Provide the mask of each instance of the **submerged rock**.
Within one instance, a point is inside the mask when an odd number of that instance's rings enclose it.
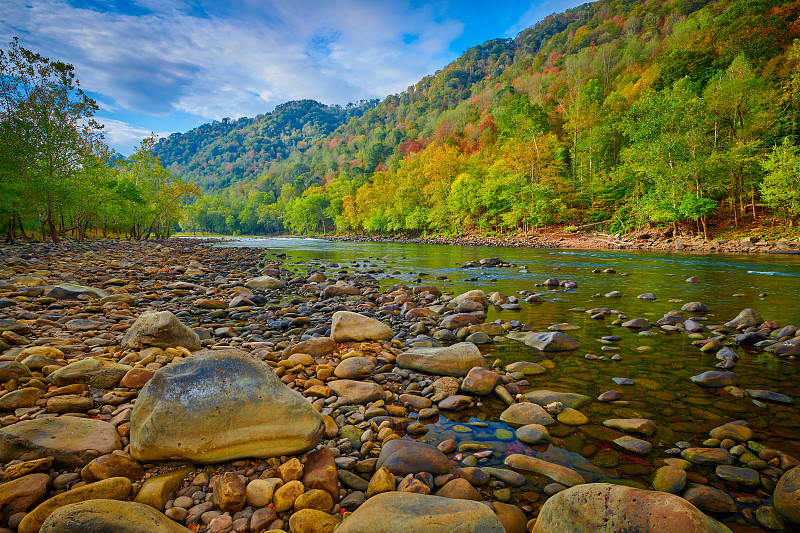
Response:
[[[739,377],[735,372],[729,371],[708,371],[689,378],[694,382],[694,383],[708,387],[720,388],[730,386],[735,386],[739,384]]]
[[[536,349],[546,352],[557,352],[574,350],[580,346],[579,342],[565,334],[560,332],[532,332],[528,333],[520,332],[513,332],[506,335],[511,339],[516,340]]]

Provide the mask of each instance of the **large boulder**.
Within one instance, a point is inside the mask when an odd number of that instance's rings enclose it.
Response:
[[[785,473],[780,479],[774,491],[774,506],[781,515],[795,525],[800,525],[800,467],[795,467]]]
[[[446,455],[435,447],[418,441],[405,439],[397,439],[388,442],[382,446],[375,469],[385,467],[393,474],[401,476],[423,472],[428,472],[434,475],[446,474],[449,470],[449,462]]]
[[[120,364],[110,360],[90,357],[78,360],[50,374],[48,378],[52,383],[58,386],[64,386],[72,384],[86,384],[96,388],[109,389],[117,386],[122,378],[132,367]]]
[[[500,421],[512,426],[517,427],[533,424],[539,424],[545,426],[555,422],[551,415],[541,406],[535,403],[529,402],[523,402],[521,403],[515,403],[507,407],[500,415]]]
[[[62,416],[55,418],[39,418],[32,420],[21,421],[0,429],[0,462],[5,463],[16,459],[27,460],[52,456],[56,464],[71,469],[84,466],[95,458],[122,448],[120,437],[115,427],[111,424],[101,420]]]
[[[547,499],[540,512],[531,533],[582,533],[588,531],[599,533],[613,533],[621,531],[634,531],[658,533],[731,533],[727,527],[707,516],[681,497],[666,493],[604,483],[595,483],[576,486],[562,491]]]
[[[333,314],[331,330],[331,338],[338,343],[352,341],[379,340],[387,340],[393,338],[393,333],[390,327],[376,319],[352,312],[346,311],[338,311]]]
[[[560,332],[513,332],[506,335],[511,339],[516,340],[536,349],[546,352],[557,352],[574,350],[580,346],[579,342],[565,334]]]
[[[354,404],[358,404],[376,401],[384,398],[384,390],[379,384],[372,382],[365,382],[347,379],[338,379],[327,383],[333,393],[347,403]]]
[[[140,533],[144,531],[151,533],[188,533],[190,530],[178,524],[150,506],[138,503],[106,499],[96,499],[67,505],[57,509],[45,520],[39,533],[73,533],[77,532],[90,533]]]
[[[728,327],[737,328],[744,328],[761,325],[764,321],[760,314],[753,309],[749,308],[743,310],[732,320],[724,324]]]
[[[272,289],[285,288],[285,283],[280,280],[275,278],[271,276],[266,275],[254,278],[246,283],[245,284],[246,287],[251,289],[255,288]]]
[[[230,349],[217,351],[205,350],[159,370],[140,392],[131,416],[131,456],[140,461],[184,461],[196,463],[214,463],[247,457],[265,458],[300,453],[313,448],[321,439],[325,426],[321,415],[300,395],[283,384],[268,365],[239,350]]]
[[[478,367],[485,368],[486,364],[485,359],[476,345],[469,342],[461,342],[448,347],[426,347],[412,348],[397,356],[396,363],[402,368],[411,369],[438,375],[461,376],[466,376],[472,368]]]
[[[50,475],[44,473],[34,473],[0,484],[0,520],[5,524],[9,517],[20,512],[25,512],[33,506],[43,500],[46,495],[51,483]]]
[[[379,494],[369,499],[347,518],[335,532],[340,533],[395,533],[399,532],[418,533],[505,533],[502,524],[489,507],[478,502],[404,492],[392,491]]]
[[[181,322],[171,311],[151,312],[142,313],[126,332],[122,340],[122,349],[136,350],[148,347],[155,347],[164,348],[182,346],[192,351],[199,350],[201,346],[200,340],[196,332]]]
[[[52,286],[45,294],[46,298],[53,298],[57,300],[76,299],[81,295],[85,295],[92,298],[99,299],[111,296],[107,291],[97,288],[67,283],[60,283]]]
[[[132,487],[131,481],[123,477],[116,477],[85,485],[76,487],[66,492],[57,494],[39,505],[26,515],[19,524],[17,533],[38,533],[49,516],[60,508],[68,505],[90,500],[100,499],[125,500],[129,497]],[[88,531],[81,529],[76,529],[71,531]],[[98,530],[101,531],[117,531],[113,529],[109,530]]]
[[[483,290],[478,289],[474,289],[458,295],[449,301],[452,306],[457,306],[467,301],[470,301],[478,303],[485,308],[489,306],[489,301]]]
[[[324,356],[332,354],[338,349],[335,341],[329,337],[313,337],[285,349],[282,354],[282,359],[288,359],[288,357],[296,353],[304,353],[316,357]]]

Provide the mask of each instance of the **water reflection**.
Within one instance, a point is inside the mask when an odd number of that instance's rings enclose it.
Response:
[[[626,406],[592,402],[580,409],[589,419],[587,426],[552,425],[553,444],[533,448],[517,441],[511,428],[496,419],[505,405],[491,398],[467,412],[443,414],[426,423],[429,431],[421,440],[436,444],[449,437],[459,442],[482,442],[491,446],[495,454],[482,464],[499,467],[508,453],[524,453],[578,470],[589,481],[610,480],[647,487],[654,469],[679,440],[701,445],[712,428],[733,420],[747,420],[759,443],[800,457],[800,416],[795,405],[764,404],[717,389],[704,389],[691,382],[689,377],[716,368],[716,356],[700,352],[686,333],[654,329],[651,337],[612,324],[613,316],[600,321],[572,308],[608,307],[629,317],[642,317],[654,321],[688,301],[704,301],[711,309],[702,325],[721,324],[735,317],[742,308],[754,307],[765,319],[800,326],[800,256],[758,254],[746,255],[561,250],[378,243],[343,243],[314,239],[243,239],[219,245],[263,247],[267,254],[287,253],[284,266],[303,274],[313,271],[373,272],[383,288],[398,282],[412,284],[419,280],[456,293],[475,288],[512,295],[523,290],[540,290],[545,302],[522,304],[520,311],[490,310],[487,320],[518,320],[542,331],[552,324],[569,323],[581,328],[567,333],[582,344],[572,353],[547,355],[508,339],[483,350],[504,364],[522,360],[536,362],[551,359],[556,365],[544,375],[528,377],[530,388],[579,393],[595,398],[611,388],[620,391]],[[800,370],[794,358],[779,358],[759,350],[736,348],[742,389],[767,389],[800,400]],[[657,424],[652,453],[644,457],[629,453],[610,442],[624,433],[602,426],[607,418],[650,418]],[[464,262],[494,256],[516,264],[514,268],[461,269]],[[717,478],[712,467],[694,467],[692,471],[733,492],[754,493]],[[576,290],[548,290],[534,286],[550,277],[576,280]],[[529,477],[528,498],[532,502],[548,481],[540,477]],[[632,378],[634,385],[616,385],[614,377]],[[654,292],[657,301],[639,300],[637,294]],[[615,290],[623,293],[621,298],[594,297]],[[600,338],[616,334],[622,339],[609,343]],[[618,274],[592,273],[610,267]],[[603,356],[598,360],[586,360],[585,354]],[[700,279],[696,284],[684,281],[692,275]],[[724,517],[729,525],[742,518]],[[610,360],[617,353],[622,360]]]

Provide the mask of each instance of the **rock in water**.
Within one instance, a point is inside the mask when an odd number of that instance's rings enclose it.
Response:
[[[120,437],[115,427],[109,423],[101,420],[62,416],[55,418],[41,418],[19,422],[0,429],[0,462],[5,463],[15,459],[26,460],[51,456],[57,464],[70,468],[82,467],[97,457],[122,448]]]
[[[720,388],[730,386],[735,386],[739,384],[739,377],[735,372],[729,371],[707,371],[690,378],[696,384],[708,387]]]
[[[760,314],[753,309],[749,308],[743,310],[732,320],[724,324],[728,327],[737,328],[744,328],[761,325],[764,321]]]
[[[505,533],[502,524],[489,507],[475,501],[451,499],[442,497],[403,492],[393,491],[379,494],[369,499],[344,521],[336,533],[395,533],[400,531],[434,533]]]
[[[581,485],[564,490],[550,497],[543,505],[531,533],[581,533],[589,531],[600,533],[613,533],[621,531],[634,531],[668,533],[731,533],[727,527],[707,516],[681,497],[665,493],[603,483]]]
[[[793,524],[800,525],[800,467],[795,467],[784,474],[780,479],[774,491],[774,506],[779,513]]]
[[[196,332],[184,324],[170,311],[163,311],[159,312],[144,312],[127,331],[122,340],[122,349],[137,350],[151,346],[163,348],[182,346],[192,351],[199,350],[201,346],[200,340]]]
[[[517,332],[513,332],[507,335],[511,339],[516,340],[536,349],[546,352],[553,352],[573,350],[580,346],[580,343],[562,332],[535,332],[529,333]]]
[[[338,311],[333,314],[331,330],[331,337],[336,343],[352,341],[377,340],[387,340],[393,338],[393,333],[390,327],[376,319],[352,312],[346,311]]]
[[[466,376],[473,367],[486,367],[485,360],[477,346],[472,343],[462,342],[448,347],[412,348],[397,356],[397,365],[401,367],[439,375],[460,376]]]
[[[206,350],[159,370],[141,391],[131,416],[131,456],[142,462],[175,460],[199,463],[213,463],[248,457],[264,458],[300,453],[315,447],[324,433],[324,422],[320,414],[301,396],[283,384],[268,365],[239,350]]]
[[[429,472],[435,475],[446,474],[449,470],[449,463],[447,457],[438,449],[428,444],[413,440],[397,439],[388,442],[382,447],[381,452],[376,464],[376,469],[386,467],[391,473],[401,476],[423,472]]]
[[[181,533],[190,531],[162,514],[150,506],[138,503],[104,499],[97,499],[63,506],[55,511],[45,520],[39,533],[71,533],[75,532],[96,533],[111,531],[118,533],[139,533],[145,531],[149,533]]]

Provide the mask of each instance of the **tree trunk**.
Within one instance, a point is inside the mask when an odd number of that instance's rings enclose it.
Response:
[[[53,218],[53,212],[52,205],[48,204],[47,209],[47,219],[46,221],[48,226],[51,239],[54,244],[59,244],[60,240],[54,219]]]
[[[14,223],[14,219],[13,215],[9,218],[8,225],[7,242],[12,245],[15,244]]]
[[[15,216],[21,235],[22,239],[24,240],[28,240],[28,238],[24,228],[23,222],[19,213],[20,212],[15,212],[14,216]]]

